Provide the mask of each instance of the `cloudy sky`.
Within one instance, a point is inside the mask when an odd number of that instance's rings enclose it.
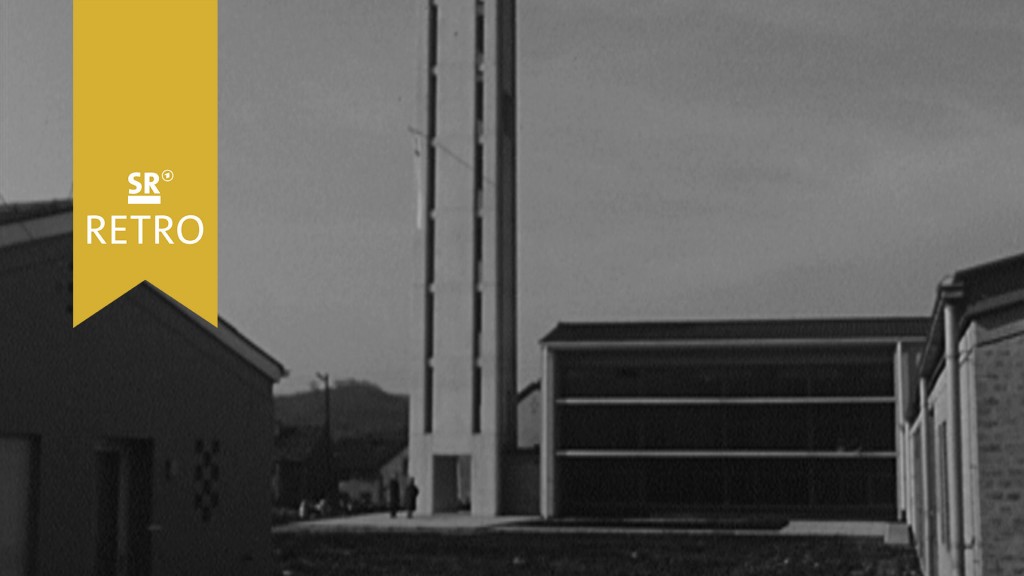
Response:
[[[1024,250],[1024,1],[968,0],[519,0],[520,385],[540,376],[537,340],[559,321],[928,314],[937,281],[954,270]],[[303,390],[317,371],[372,380],[401,392],[409,386],[415,176],[409,127],[414,125],[418,24],[413,0],[220,0],[220,313],[282,361],[293,373],[281,390]],[[3,0],[0,4],[0,192],[9,202],[68,196],[71,172],[71,0]],[[141,75],[118,89],[149,89]]]

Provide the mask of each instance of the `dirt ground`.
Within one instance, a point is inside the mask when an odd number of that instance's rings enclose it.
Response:
[[[363,533],[320,535],[277,535],[274,540],[276,561],[281,574],[291,576],[364,575],[412,576],[417,575],[634,575],[726,575],[731,576],[782,575],[921,576],[915,556],[910,548],[885,546],[880,539],[663,535],[628,535],[476,532],[463,534],[413,533]]]

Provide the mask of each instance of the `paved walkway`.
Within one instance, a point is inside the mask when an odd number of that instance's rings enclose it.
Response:
[[[909,545],[909,531],[905,525],[882,522],[858,521],[826,521],[794,520],[779,529],[707,528],[679,528],[627,523],[620,525],[561,525],[557,523],[544,524],[538,517],[522,516],[478,517],[467,514],[445,514],[407,518],[402,515],[392,519],[387,512],[362,515],[341,517],[291,523],[273,528],[274,534],[369,532],[468,532],[484,530],[511,532],[550,533],[667,534],[766,536],[816,536],[875,537],[884,539],[886,544]]]
[[[351,516],[339,517],[292,523],[275,527],[273,533],[313,533],[383,531],[397,531],[401,532],[420,531],[442,532],[447,531],[475,531],[539,520],[535,517],[521,516],[479,517],[468,514],[442,514],[431,516],[416,516],[409,518],[402,514],[392,519],[386,512]]]
[[[905,546],[910,546],[910,533],[909,528],[906,524],[881,522],[801,521],[792,521],[779,533],[806,536],[822,535],[827,536],[844,536],[877,537],[883,538],[886,544]]]

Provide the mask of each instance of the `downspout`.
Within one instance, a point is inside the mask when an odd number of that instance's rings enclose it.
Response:
[[[953,576],[964,576],[962,460],[961,405],[960,380],[958,306],[964,294],[964,290],[961,284],[951,282],[940,285],[939,296],[943,306],[945,357],[945,365],[948,376],[949,392],[949,418],[948,427],[950,448],[948,465],[951,469],[949,476],[949,488],[952,498],[950,505],[950,551]]]

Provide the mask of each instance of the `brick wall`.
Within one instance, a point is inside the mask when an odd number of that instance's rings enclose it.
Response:
[[[985,330],[979,331],[979,342],[976,352],[977,429],[981,534],[981,554],[984,575],[1024,575],[1024,323],[1018,310],[1015,318],[1005,315],[985,320]]]

